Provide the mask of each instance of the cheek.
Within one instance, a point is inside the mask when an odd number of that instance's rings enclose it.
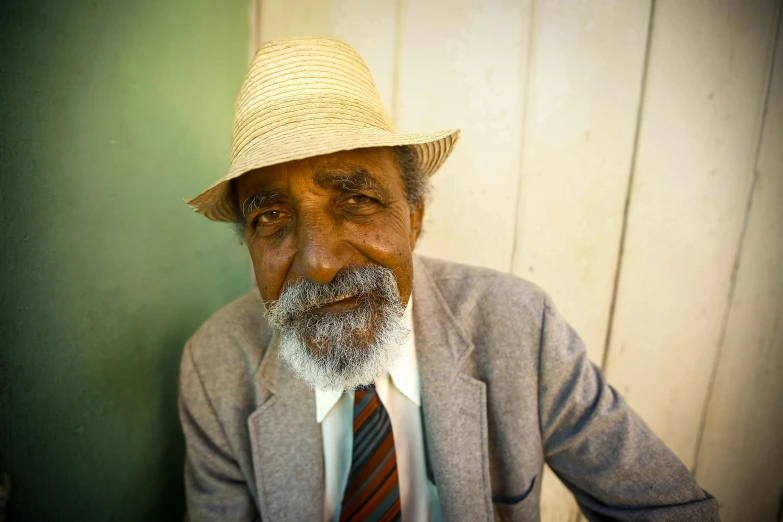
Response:
[[[398,217],[390,219],[380,219],[368,224],[355,234],[356,239],[354,245],[371,261],[394,271],[402,299],[406,304],[410,295],[412,284],[412,254],[409,237],[409,227],[407,221]]]
[[[290,263],[290,256],[287,256],[284,251],[277,249],[266,249],[257,247],[250,250],[250,255],[253,266],[254,273],[261,296],[264,301],[274,300],[278,299],[286,277]]]
[[[410,257],[411,253],[407,231],[407,227],[397,219],[378,219],[357,230],[354,237],[358,247],[367,255],[379,264],[392,268],[396,267]]]

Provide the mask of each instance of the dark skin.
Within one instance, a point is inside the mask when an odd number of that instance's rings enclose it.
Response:
[[[407,201],[404,181],[392,151],[387,147],[343,151],[267,167],[246,173],[237,179],[238,200],[245,214],[245,237],[261,296],[265,302],[278,299],[285,286],[303,277],[321,285],[330,282],[342,268],[377,265],[390,269],[396,276],[402,302],[407,304],[411,294],[413,277],[412,252],[421,229],[424,207],[412,208]],[[356,297],[351,297],[316,309],[315,313],[337,312],[356,306]]]

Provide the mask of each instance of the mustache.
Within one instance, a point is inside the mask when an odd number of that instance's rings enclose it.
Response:
[[[303,318],[312,310],[349,297],[357,297],[359,305],[371,300],[379,300],[381,304],[399,303],[400,299],[396,278],[392,270],[376,265],[369,265],[358,267],[347,267],[340,270],[330,282],[321,284],[302,278],[286,286],[278,299],[267,303],[267,317],[273,325],[285,327]]]

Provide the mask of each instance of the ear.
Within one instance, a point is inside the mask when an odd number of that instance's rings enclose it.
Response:
[[[410,232],[409,239],[411,251],[413,251],[416,243],[421,232],[422,228],[424,212],[424,205],[419,205],[415,207],[411,207],[410,212]]]

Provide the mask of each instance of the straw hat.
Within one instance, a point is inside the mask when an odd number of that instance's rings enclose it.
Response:
[[[334,39],[318,37],[272,41],[261,46],[252,60],[236,99],[229,171],[212,186],[187,202],[192,209],[215,221],[232,221],[235,216],[229,197],[229,181],[249,171],[276,164],[339,151],[368,147],[410,145],[417,151],[419,167],[429,176],[437,171],[451,151],[459,135],[458,129],[427,133],[405,133],[396,131],[381,101],[368,68],[355,50],[343,42]]]

